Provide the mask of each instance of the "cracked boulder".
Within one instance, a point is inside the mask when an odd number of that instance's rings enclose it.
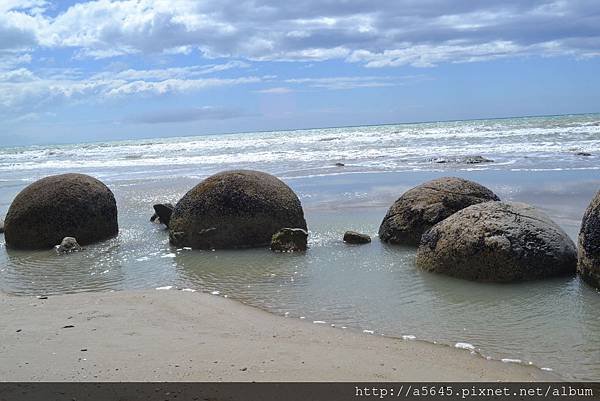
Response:
[[[600,288],[600,191],[595,196],[586,210],[583,218],[578,240],[579,244],[578,251],[578,263],[577,270],[584,281],[597,288]]]
[[[169,222],[169,237],[172,244],[179,247],[191,247],[195,249],[219,249],[269,246],[273,235],[282,228],[290,227],[308,230],[300,201],[294,192],[284,183],[276,177],[262,172],[247,170],[235,170],[222,172],[207,178],[187,193],[175,206]]]
[[[445,274],[454,277],[477,281],[496,282],[509,282],[540,279],[546,277],[575,274],[577,262],[577,251],[574,243],[562,229],[547,216],[528,204],[507,202],[487,202],[470,206],[454,214],[433,227],[423,235],[417,253],[416,264],[421,270]]]
[[[434,225],[460,210],[472,205],[484,202],[500,200],[491,190],[475,182],[455,177],[443,177],[422,184],[407,191],[390,207],[379,228],[379,236],[382,241],[394,244],[418,245],[422,234]]]

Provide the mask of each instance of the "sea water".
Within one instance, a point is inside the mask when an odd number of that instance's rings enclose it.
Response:
[[[415,248],[382,244],[375,235],[388,207],[407,189],[432,178],[453,175],[475,180],[489,187],[504,200],[526,201],[545,211],[575,240],[584,210],[600,186],[600,115],[562,116],[338,128],[152,139],[103,143],[0,148],[0,216],[5,214],[14,196],[29,183],[46,175],[70,172],[88,173],[104,181],[114,191],[119,207],[120,236],[71,255],[58,255],[53,250],[29,252],[5,249],[4,236],[0,236],[0,291],[17,295],[48,295],[89,291],[134,289],[195,290],[232,298],[292,319],[297,318],[371,334],[429,341],[448,345],[465,344],[481,355],[512,363],[531,363],[571,379],[600,380],[600,293],[574,277],[510,284],[475,283],[420,271],[414,265]],[[302,202],[309,227],[309,249],[306,253],[276,254],[266,249],[202,251],[171,247],[164,227],[149,222],[154,202],[175,202],[204,177],[219,171],[235,168],[259,169],[277,175],[295,190]],[[345,230],[361,231],[374,237],[371,245],[351,246],[341,241]],[[467,156],[481,156],[494,162],[469,164]]]

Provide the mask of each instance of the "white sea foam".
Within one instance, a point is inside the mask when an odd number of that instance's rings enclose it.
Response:
[[[156,290],[170,290],[174,287],[171,285],[169,286],[167,286],[157,287]]]
[[[402,335],[402,339],[405,340],[415,340],[416,338],[416,336],[412,335]]]
[[[455,348],[464,349],[472,351],[476,350],[475,349],[474,345],[464,342],[458,342],[455,344]]]
[[[522,363],[522,360],[518,359],[507,358],[503,358],[502,357],[501,362],[508,363]]]

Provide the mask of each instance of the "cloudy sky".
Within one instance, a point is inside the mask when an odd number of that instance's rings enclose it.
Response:
[[[90,141],[242,131],[545,114],[600,112],[600,2],[593,0],[395,0],[295,0],[291,2],[263,0],[184,0],[88,1],[0,0],[0,145]]]

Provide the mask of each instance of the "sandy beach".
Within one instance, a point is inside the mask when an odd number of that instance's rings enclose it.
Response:
[[[467,351],[418,341],[409,341],[370,335],[311,323],[304,320],[280,317],[228,299],[212,295],[174,290],[146,290],[50,296],[46,299],[0,295],[3,312],[0,316],[0,351],[3,361],[0,367],[0,379],[7,381],[397,381],[401,380],[468,381],[522,381],[557,380],[556,375],[532,367],[486,360]]]

